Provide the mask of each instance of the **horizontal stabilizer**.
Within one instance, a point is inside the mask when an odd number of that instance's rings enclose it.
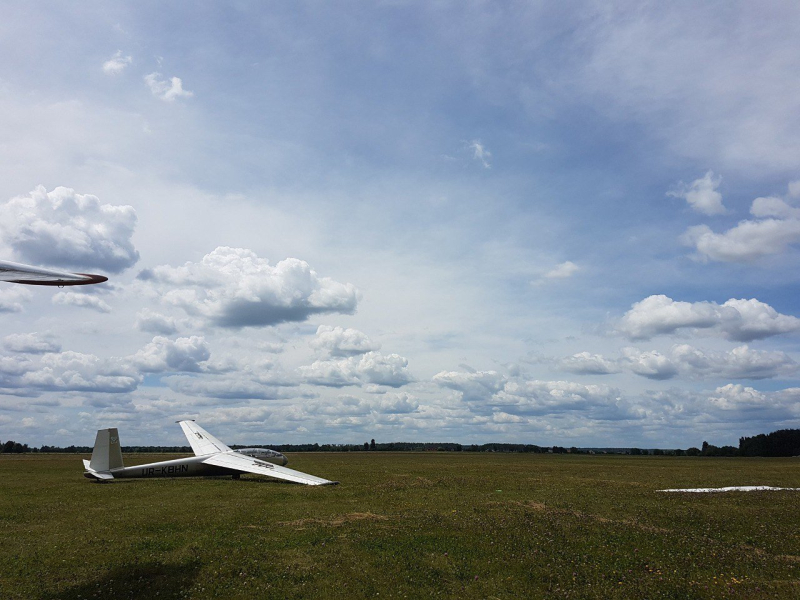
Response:
[[[114,476],[107,472],[99,472],[92,469],[90,465],[90,461],[84,459],[83,462],[82,460],[85,469],[84,476],[88,478],[103,481],[113,480]]]

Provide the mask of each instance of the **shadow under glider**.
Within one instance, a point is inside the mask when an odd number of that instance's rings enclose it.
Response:
[[[116,428],[98,430],[91,461],[83,460],[85,469],[84,476],[97,481],[109,481],[120,478],[145,478],[232,475],[237,480],[242,473],[251,473],[308,485],[331,485],[339,483],[283,467],[288,461],[284,455],[276,451],[256,448],[233,450],[211,435],[192,420],[177,421],[181,426],[195,454],[191,457],[127,467],[123,465],[119,436]]]
[[[0,281],[31,285],[54,286],[61,287],[65,286],[86,285],[100,283],[107,281],[107,277],[100,275],[66,272],[6,261],[0,261]]]

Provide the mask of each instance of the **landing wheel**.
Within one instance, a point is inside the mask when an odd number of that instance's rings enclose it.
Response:
[[[232,474],[232,479],[235,480],[239,480],[240,478],[240,474],[234,474],[233,476]]]

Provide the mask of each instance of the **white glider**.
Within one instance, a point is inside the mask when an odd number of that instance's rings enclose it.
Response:
[[[60,286],[88,285],[105,282],[108,278],[101,275],[65,272],[0,260],[0,281],[29,285]]]
[[[108,481],[119,478],[139,478],[230,475],[237,479],[241,473],[251,473],[308,485],[330,485],[339,483],[283,467],[288,461],[284,455],[273,450],[257,449],[233,450],[211,435],[192,420],[179,421],[179,422],[196,456],[128,467],[123,465],[119,436],[116,428],[98,430],[91,461],[83,460],[85,469],[84,476],[99,481]]]

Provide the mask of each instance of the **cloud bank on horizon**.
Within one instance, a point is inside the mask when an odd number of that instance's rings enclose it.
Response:
[[[1,66],[0,119],[9,143],[0,146],[0,252],[8,260],[111,275],[109,283],[77,290],[0,288],[0,438],[38,444],[89,444],[98,427],[122,427],[131,443],[181,442],[168,424],[181,418],[200,418],[233,443],[327,442],[360,443],[367,439],[655,447],[737,444],[738,437],[800,425],[800,299],[795,292],[800,278],[800,127],[792,84],[800,63],[800,7],[786,4],[764,11],[748,4],[612,6],[584,1],[569,13],[547,3],[494,7],[453,3],[383,5],[353,10],[317,5],[193,6],[191,31],[169,25],[190,18],[183,6],[148,7],[10,7]],[[37,52],[11,52],[23,42]]]

